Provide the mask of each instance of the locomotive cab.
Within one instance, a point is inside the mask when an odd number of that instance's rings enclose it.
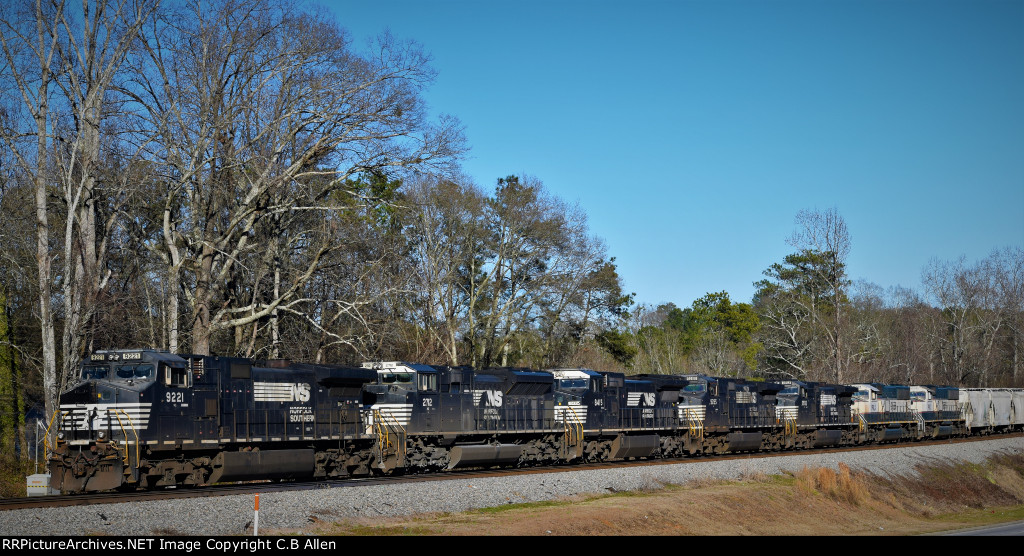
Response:
[[[921,434],[936,438],[947,437],[956,433],[954,422],[959,419],[961,410],[959,402],[959,390],[954,387],[927,385],[923,386],[909,386],[910,396],[909,404],[910,410],[923,428]]]
[[[151,350],[132,350],[128,351],[101,351],[94,353],[81,363],[78,384],[61,396],[58,438],[63,432],[63,439],[73,444],[87,444],[90,440],[109,439],[132,440],[140,431],[148,428],[154,403],[161,401],[160,391],[172,388],[187,388],[192,385],[185,360],[173,354]]]
[[[776,415],[779,420],[784,422],[788,421],[802,424],[808,420],[808,413],[811,408],[808,399],[808,389],[810,385],[802,381],[794,380],[787,380],[780,383],[785,387],[777,394]]]
[[[363,387],[364,405],[367,409],[365,420],[367,434],[373,434],[380,424],[401,429],[412,426],[414,430],[435,430],[439,423],[440,416],[439,385],[439,369],[426,365],[397,361],[391,362],[371,362],[363,363],[362,368],[376,370],[376,382],[367,384]]]
[[[554,369],[550,371],[554,378],[553,386],[554,414],[555,423],[577,426],[588,426],[589,407],[602,407],[603,401],[598,401],[598,394],[602,391],[603,379],[601,374],[592,370],[591,369]]]

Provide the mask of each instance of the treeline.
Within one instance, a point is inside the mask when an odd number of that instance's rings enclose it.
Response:
[[[383,357],[479,366],[522,364],[548,366],[569,360],[594,329],[606,326],[630,304],[603,243],[590,235],[583,212],[551,196],[536,178],[507,175],[486,191],[460,175],[459,161],[467,150],[460,122],[453,117],[429,118],[422,93],[435,77],[428,57],[416,43],[385,35],[358,49],[347,32],[312,6],[298,2],[109,0],[73,4],[19,1],[0,6],[0,44],[4,61],[0,91],[0,242],[0,303],[0,391],[5,415],[24,415],[12,407],[41,404],[49,417],[82,356],[97,349],[148,346],[177,352],[348,363]]]
[[[0,435],[5,453],[26,445],[25,413],[36,405],[48,419],[83,355],[104,348],[152,347],[177,352],[354,364],[371,359],[398,359],[435,364],[536,367],[579,366],[628,372],[692,372],[759,377],[994,385],[1020,383],[1021,250],[1005,250],[976,265],[937,262],[928,269],[924,292],[883,291],[848,280],[845,266],[850,240],[836,211],[800,213],[791,256],[766,270],[752,303],[733,302],[726,292],[712,292],[684,308],[635,306],[604,243],[590,233],[583,210],[551,195],[539,180],[526,175],[497,177],[485,188],[460,174],[459,161],[467,150],[460,122],[453,117],[429,118],[422,94],[435,75],[419,45],[386,35],[359,49],[344,29],[305,4],[284,2],[114,0],[78,3],[16,1],[0,5],[0,141]]]
[[[801,211],[797,217],[798,230],[789,241],[795,252],[764,270],[751,303],[734,303],[726,292],[710,293],[683,309],[671,303],[634,308],[629,324],[599,333],[598,340],[624,369],[651,372],[687,372],[759,378],[768,380],[791,379],[844,383],[869,382],[954,385],[964,387],[1024,387],[1024,250],[1019,246],[996,250],[978,262],[932,260],[923,270],[920,291],[900,286],[886,290],[871,282],[849,280],[845,263],[851,243],[843,218],[835,209],[823,212]]]

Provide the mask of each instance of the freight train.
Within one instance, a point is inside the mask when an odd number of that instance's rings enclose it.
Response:
[[[49,421],[47,453],[51,487],[64,493],[193,486],[242,481],[309,480],[491,466],[521,467],[618,460],[799,449],[952,437],[1024,430],[1024,389],[960,389],[951,387],[872,384],[843,385],[798,381],[767,382],[700,375],[628,375],[584,369],[533,370],[518,368],[475,369],[396,362],[376,362],[354,367],[177,354],[147,349],[97,351],[81,363],[79,380],[60,396],[59,408]]]

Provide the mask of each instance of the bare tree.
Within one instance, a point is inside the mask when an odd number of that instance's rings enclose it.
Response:
[[[845,272],[845,264],[851,248],[851,239],[845,221],[834,207],[825,211],[800,210],[796,216],[797,230],[786,242],[792,246],[805,250],[815,251],[825,257],[828,264],[815,266],[814,270],[832,292],[831,315],[817,311],[811,316],[821,323],[820,329],[825,335],[831,351],[831,363],[832,379],[839,383],[843,383],[847,357],[843,338],[848,286],[849,282]],[[825,318],[829,318],[831,322],[825,323]]]
[[[97,295],[106,285],[111,273],[104,270],[109,238],[117,224],[126,195],[125,191],[131,187],[129,171],[114,176],[104,166],[108,161],[102,159],[102,125],[114,117],[110,94],[129,50],[158,4],[154,1],[134,0],[96,1],[82,0],[81,11],[71,14],[65,9],[56,20],[65,39],[58,43],[63,70],[56,82],[62,91],[68,113],[54,121],[60,141],[54,152],[66,215],[64,220],[62,297],[64,301],[62,347],[63,368],[60,389],[72,378],[85,346],[87,330],[95,310]],[[136,151],[127,153],[128,160],[138,158]]]
[[[419,314],[426,332],[442,347],[449,365],[458,365],[462,363],[460,348],[462,337],[467,331],[467,322],[473,289],[474,272],[480,265],[487,234],[484,221],[486,196],[467,180],[436,180],[421,178],[412,182],[408,194],[413,213],[410,231],[414,261],[413,288],[419,292]]]
[[[32,177],[36,194],[36,227],[44,385],[48,413],[54,409],[57,393],[72,374],[84,346],[84,331],[92,315],[93,301],[105,282],[100,272],[106,255],[103,238],[113,225],[113,211],[107,222],[97,222],[98,205],[109,202],[101,197],[98,182],[102,124],[111,111],[106,96],[129,48],[155,3],[134,0],[104,1],[83,0],[77,9],[62,2],[18,2],[5,6],[0,27],[0,40],[9,70],[4,79],[12,86],[6,90],[21,100],[20,108],[4,122],[3,140],[16,157],[25,174]],[[49,204],[50,187],[58,186],[63,204],[63,267],[60,276],[63,317],[62,349],[58,360],[54,336],[54,316],[51,302],[53,278],[51,266]],[[15,107],[10,96],[2,105],[11,108]],[[113,191],[118,184],[104,184]]]
[[[989,258],[989,266],[992,272],[992,285],[995,293],[997,308],[1002,316],[1001,321],[1007,332],[1005,359],[1009,366],[1012,385],[1020,386],[1024,380],[1022,353],[1024,349],[1024,248],[1018,246],[1005,248],[995,252]]]
[[[50,142],[49,126],[52,89],[55,78],[55,66],[59,69],[58,52],[59,35],[56,31],[56,20],[64,10],[64,2],[49,5],[37,0],[33,3],[25,2],[6,3],[1,8],[3,16],[0,38],[6,61],[5,86],[3,90],[16,96],[17,100],[7,97],[4,104],[6,114],[2,135],[6,147],[11,150],[25,174],[31,177],[35,194],[36,246],[36,260],[39,288],[39,313],[42,342],[42,370],[47,416],[56,408],[57,382],[57,363],[52,300],[48,201],[49,171],[47,153]]]
[[[245,326],[310,300],[301,294],[333,247],[329,242],[332,213],[348,210],[346,189],[349,179],[365,172],[399,172],[413,168],[445,170],[462,150],[461,130],[454,119],[444,119],[437,125],[428,125],[419,92],[434,77],[426,56],[417,45],[383,36],[366,57],[355,54],[344,31],[332,22],[299,8],[298,4],[256,0],[242,4],[221,0],[211,3],[187,2],[180,13],[164,12],[147,46],[149,56],[138,61],[136,99],[148,109],[147,120],[139,125],[140,134],[156,133],[150,155],[162,185],[161,242],[150,244],[169,267],[168,308],[171,350],[179,350],[177,294],[181,285],[191,310],[191,350],[208,354],[213,332]],[[244,301],[232,296],[230,282],[240,271],[239,264],[267,246],[254,244],[254,233],[281,225],[293,248],[302,250],[301,265],[286,284],[278,278],[273,293]],[[308,227],[312,220],[294,217],[302,212],[322,215],[317,226],[291,229],[281,216]],[[256,276],[262,272],[251,267],[243,272]],[[271,257],[262,263],[287,260]]]
[[[940,360],[945,376],[956,384],[974,383],[984,386],[987,381],[985,369],[977,366],[979,345],[976,340],[980,337],[983,327],[978,317],[987,285],[980,280],[977,269],[968,267],[963,256],[956,261],[948,262],[932,259],[923,271],[923,281],[926,290],[936,302],[940,311],[936,316],[943,325],[936,329]]]

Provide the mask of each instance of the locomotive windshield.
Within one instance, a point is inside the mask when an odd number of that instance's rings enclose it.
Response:
[[[413,385],[415,378],[415,374],[402,372],[403,373],[387,372],[379,371],[378,374],[379,379],[382,384],[406,384]]]
[[[560,389],[571,390],[586,390],[588,386],[588,378],[575,378],[573,379],[559,379],[558,384]]]
[[[139,364],[137,365],[121,365],[116,367],[116,377],[123,379],[150,379],[154,377],[154,368],[152,364]]]

